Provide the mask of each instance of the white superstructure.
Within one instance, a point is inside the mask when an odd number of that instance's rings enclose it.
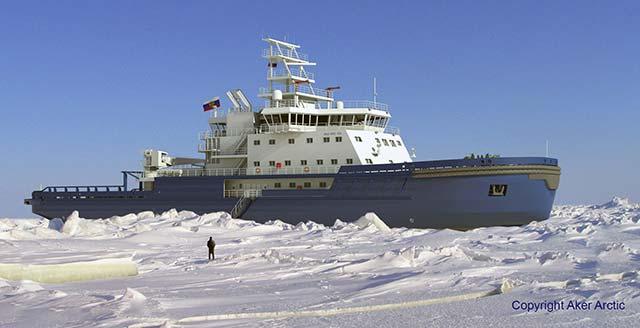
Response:
[[[263,56],[267,61],[267,75],[268,87],[260,89],[258,96],[265,99],[265,105],[258,112],[254,112],[252,106],[242,91],[237,89],[226,93],[234,107],[225,110],[215,109],[209,119],[210,130],[200,134],[201,143],[197,150],[205,155],[203,168],[163,169],[152,175],[243,175],[336,173],[341,166],[411,162],[411,158],[397,129],[388,127],[391,116],[387,104],[370,101],[334,101],[333,92],[337,87],[319,89],[314,87],[314,75],[307,69],[317,64],[309,61],[307,56],[298,51],[300,46],[266,37],[269,47],[263,50]]]
[[[223,169],[241,169],[249,175],[279,173],[335,173],[341,165],[376,164],[411,162],[411,158],[397,130],[388,127],[388,122],[391,117],[387,105],[369,101],[335,101],[332,94],[334,88],[320,89],[314,87],[314,75],[307,69],[317,64],[308,60],[306,55],[299,52],[300,46],[266,37],[269,47],[262,52],[268,64],[268,87],[260,89],[259,96],[265,99],[265,106],[257,113],[252,111],[251,105],[239,89],[226,93],[235,107],[227,110],[215,110],[209,120],[211,131],[201,134],[202,143],[198,150],[205,154],[205,170],[219,172]]]

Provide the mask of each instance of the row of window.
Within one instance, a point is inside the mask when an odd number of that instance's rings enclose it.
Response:
[[[300,187],[309,188],[313,187],[311,182],[304,182],[302,186],[297,184],[296,182],[290,182],[289,184],[289,188],[296,188]],[[327,182],[322,181],[318,183],[319,188],[326,188],[327,186]],[[278,189],[282,188],[282,184],[279,182],[274,183],[274,189]]]
[[[338,165],[338,159],[331,159],[330,161],[331,165]],[[292,161],[290,160],[285,160],[284,162],[284,166],[290,166],[292,165]],[[300,165],[303,166],[309,165],[307,160],[300,160]],[[322,159],[317,159],[316,162],[317,165],[324,165],[324,160]],[[346,164],[353,164],[353,159],[348,157],[345,161]],[[277,165],[276,161],[269,161],[269,166],[274,167],[278,166]],[[253,164],[255,167],[259,167],[261,163],[259,162],[261,161],[254,161]]]
[[[371,159],[367,158],[366,157],[365,162],[368,164],[373,164],[373,161]],[[389,163],[394,163],[393,160],[389,160]],[[374,154],[374,156],[377,156],[377,154]]]
[[[274,145],[276,144],[276,140],[274,139],[269,139],[268,141],[269,145]],[[330,137],[323,137],[323,142],[325,143],[329,143],[331,139]],[[336,138],[335,136],[335,142],[342,142],[342,138],[341,136],[337,136]],[[287,140],[289,144],[295,144],[295,139],[291,138]],[[306,143],[313,143],[314,139],[312,138],[306,138]],[[254,145],[260,145],[260,140],[254,140]]]
[[[396,142],[397,144],[397,146],[402,146],[401,142],[398,140],[399,141],[395,141],[391,139],[387,140],[388,139],[382,139],[382,144],[383,142],[384,146],[388,146],[390,145],[394,147],[396,147]],[[377,144],[379,144],[381,143],[379,138],[375,138]]]
[[[401,141],[397,140],[397,141],[390,139],[389,140],[385,139],[375,138],[377,144],[382,144],[385,146],[390,146],[394,147],[398,146],[402,146]],[[329,143],[331,139],[330,137],[323,137],[323,143]],[[268,142],[271,145],[275,145],[277,140],[273,139],[269,139]],[[359,142],[363,142],[363,139],[359,136],[355,136],[355,141]],[[342,137],[340,136],[335,137],[335,142],[342,142]],[[295,139],[291,138],[287,140],[289,144],[295,144]],[[312,138],[306,138],[306,143],[313,143],[314,139]],[[261,140],[254,140],[254,145],[260,145]]]
[[[390,145],[394,147],[398,146],[402,146],[402,143],[398,140],[399,141],[395,141],[391,139],[388,140],[386,139],[375,138],[377,144],[381,144],[381,140],[385,146],[389,146]],[[363,141],[361,137],[357,136],[356,135],[355,139],[357,142],[361,142]]]

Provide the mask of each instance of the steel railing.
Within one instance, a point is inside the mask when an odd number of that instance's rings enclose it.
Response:
[[[384,103],[362,100],[347,100],[341,101],[344,109],[363,108],[383,111],[389,113],[389,106]],[[305,107],[305,103],[301,101],[296,102],[292,99],[282,99],[284,100],[272,101],[265,101],[263,108],[299,107],[303,108]],[[332,102],[328,103],[324,101],[320,101],[312,105],[314,109],[337,109],[337,102]],[[267,88],[261,87],[259,91],[263,95],[271,92]],[[325,90],[313,88],[318,92],[327,94]],[[307,86],[299,86],[299,90]],[[304,92],[303,90],[298,92]]]
[[[224,197],[227,198],[239,198],[243,197],[248,198],[253,198],[262,197],[262,190],[260,189],[240,189],[236,190],[225,190],[224,193]]]
[[[314,80],[314,73],[305,71],[303,72],[296,72],[292,70],[291,73],[284,71],[273,72],[272,77],[296,77],[305,78],[309,79]]]
[[[297,51],[287,49],[283,49],[277,50],[279,49],[274,48],[272,52],[271,49],[263,49],[262,54],[263,57],[278,56],[283,56],[291,58],[298,59],[306,61],[308,60],[308,56],[306,53],[302,53]]]
[[[103,185],[99,186],[50,186],[46,187],[41,190],[43,192],[89,192],[122,191],[126,191],[125,186],[121,185]]]
[[[273,166],[248,168],[222,168],[212,169],[190,168],[172,171],[170,170],[161,170],[157,171],[158,176],[162,176],[173,177],[178,176],[182,177],[197,176],[226,176],[249,175],[286,175],[309,174],[334,174],[338,172],[340,168],[340,165],[325,166],[312,165],[310,166],[289,166],[277,167]]]
[[[344,100],[340,102],[342,102],[345,108],[361,108],[374,109],[383,111],[388,112],[390,107],[384,103],[376,102],[365,100]],[[325,102],[319,102],[316,104],[316,108],[321,109],[336,109],[337,107],[336,102],[332,102],[328,104]]]

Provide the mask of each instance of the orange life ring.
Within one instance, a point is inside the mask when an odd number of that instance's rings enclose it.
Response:
[[[306,173],[308,173],[310,171],[309,167],[304,167],[303,171]]]
[[[259,174],[261,171],[262,170],[258,167],[256,167],[255,172]]]

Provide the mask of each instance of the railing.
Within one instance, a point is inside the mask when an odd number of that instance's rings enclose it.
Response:
[[[308,60],[308,55],[304,53],[299,52],[287,49],[283,49],[279,50],[275,47],[273,52],[272,53],[271,49],[263,49],[262,54],[263,57],[278,56],[278,55],[296,59],[300,59],[306,61]]]
[[[389,113],[389,106],[384,103],[362,100],[347,100],[345,101],[341,101],[344,109],[362,108],[380,110]],[[296,102],[292,99],[282,99],[284,100],[272,101],[265,101],[264,108],[296,107],[300,107],[303,108],[305,103],[301,101]],[[310,104],[316,109],[337,109],[337,102],[332,102],[328,103],[323,101]],[[259,92],[263,94],[271,93],[267,88],[261,87]],[[325,90],[314,88],[317,92],[321,92],[327,94]],[[302,88],[303,86],[298,87]]]
[[[374,109],[389,112],[389,106],[384,103],[376,102],[365,100],[344,100],[342,102],[345,108],[361,108]],[[320,102],[316,104],[316,108],[321,109],[336,109],[336,102],[333,102],[328,105],[326,102]]]
[[[287,166],[278,168],[276,167],[256,167],[251,169],[243,168],[225,168],[209,169],[191,168],[178,170],[181,172],[172,172],[169,170],[161,170],[157,171],[159,176],[173,177],[178,176],[182,177],[197,176],[229,176],[252,175],[283,175],[306,174],[334,174],[338,172],[340,168],[339,164],[334,166]]]
[[[101,186],[48,186],[41,190],[43,192],[98,192],[121,191],[126,191],[124,185],[105,185]]]
[[[308,85],[294,85],[293,88],[293,92],[297,92],[301,93],[310,94],[326,97],[329,97],[329,91],[323,89],[312,87]]]
[[[223,176],[246,175],[247,173],[247,168],[227,168],[207,169],[193,168],[191,169],[182,169],[180,175],[181,177],[198,176]],[[164,175],[164,170],[158,170],[158,176],[174,176],[170,174],[168,175]]]
[[[283,175],[306,174],[333,174],[338,172],[340,168],[340,165],[330,166],[319,166],[286,166],[278,168],[279,167],[261,167],[255,168],[253,172],[250,173],[253,175]]]
[[[237,190],[225,190],[224,193],[224,197],[227,198],[242,198],[240,197],[253,198],[262,197],[262,190],[260,189],[239,189]]]
[[[306,108],[313,108],[311,109],[317,108],[315,103],[305,102],[301,100],[300,99],[297,103],[294,99],[285,99],[281,100],[276,100],[278,101],[273,100],[269,101],[269,100],[265,101],[264,106],[261,108],[281,108],[285,107]]]
[[[222,118],[228,115],[229,113],[234,112],[249,112],[251,111],[245,108],[237,108],[233,107],[231,108],[216,108],[211,111],[211,118]]]
[[[303,72],[296,72],[292,70],[290,74],[286,71],[283,71],[273,72],[272,77],[299,77],[314,80],[314,73],[305,71]]]
[[[218,137],[235,136],[242,136],[243,134],[247,134],[251,133],[255,131],[255,128],[243,128],[241,129],[231,129],[211,131],[207,131],[199,133],[199,138],[200,140],[204,140],[210,138]]]
[[[212,157],[221,156],[246,156],[247,154],[247,150],[246,146],[245,146],[232,151],[220,151],[216,153],[211,155]],[[212,149],[210,149],[206,147],[206,145],[199,144],[198,147],[198,152],[215,151]]]
[[[391,134],[395,136],[400,134],[400,129],[396,127],[388,126],[387,126],[384,131],[384,133]]]

